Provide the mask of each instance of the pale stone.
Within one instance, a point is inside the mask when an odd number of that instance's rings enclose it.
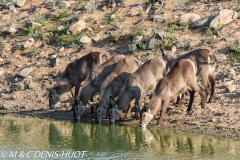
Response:
[[[221,10],[218,14],[211,22],[209,26],[211,28],[216,29],[221,26],[229,23],[237,19],[238,18],[238,14],[237,12],[233,10],[232,10],[225,9]]]

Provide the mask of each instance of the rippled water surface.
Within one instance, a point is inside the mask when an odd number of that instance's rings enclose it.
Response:
[[[129,126],[115,125],[109,126],[108,124],[82,123],[84,122],[77,123],[69,121],[35,118],[26,116],[0,115],[0,159],[51,159],[88,159],[240,159],[240,141],[193,134],[164,130],[154,127],[143,131],[137,126]]]

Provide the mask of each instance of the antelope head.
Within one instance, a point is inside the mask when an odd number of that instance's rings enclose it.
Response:
[[[86,110],[86,106],[85,105],[84,106],[82,102],[79,98],[75,98],[74,103],[74,107],[73,105],[74,111],[74,116],[75,120],[79,121],[80,120],[82,115],[83,115],[85,110]]]
[[[49,101],[49,108],[51,109],[55,108],[55,104],[58,102],[60,97],[58,93],[57,95],[57,92],[54,90],[50,90],[48,95]]]
[[[116,103],[114,99],[111,97],[110,98],[109,103],[110,103],[109,118],[110,123],[113,124],[115,123],[115,121],[119,116],[121,112],[118,108]]]
[[[141,129],[144,129],[142,130],[146,129],[146,127],[152,119],[153,117],[153,115],[152,115],[149,107],[145,104],[143,108],[141,116],[140,125]]]
[[[103,121],[101,120],[107,116],[107,112],[105,108],[106,108],[104,105],[103,100],[99,98],[98,97],[97,103],[98,107],[97,112],[97,121],[99,122]]]

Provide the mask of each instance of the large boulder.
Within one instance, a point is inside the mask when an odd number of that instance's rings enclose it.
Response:
[[[237,19],[238,17],[238,13],[236,11],[227,9],[223,9],[223,11],[222,9],[211,22],[209,26],[210,28],[217,29],[219,26],[227,24]]]
[[[183,15],[180,17],[180,24],[184,24],[189,22],[193,22],[201,18],[201,16],[197,14],[193,13],[187,13]]]
[[[92,42],[90,38],[87,36],[83,36],[82,38],[81,36],[80,42],[84,44],[90,44]]]
[[[23,69],[19,72],[18,76],[23,77],[23,78],[27,77],[32,70],[32,68],[27,68],[29,67]]]
[[[19,7],[23,7],[25,4],[27,0],[14,0],[12,1],[16,3],[15,4]]]

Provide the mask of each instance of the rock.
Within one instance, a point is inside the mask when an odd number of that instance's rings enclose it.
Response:
[[[116,19],[116,15],[115,14],[111,14],[110,18],[111,20],[115,20]]]
[[[52,13],[47,14],[46,18],[47,16],[47,19],[54,20],[55,20],[59,17],[60,13],[59,12],[56,12]]]
[[[15,4],[19,7],[22,7],[26,4],[24,3],[28,0],[14,0]]]
[[[115,31],[119,29],[119,27],[115,25],[112,27],[113,32],[114,31]]]
[[[32,82],[31,82],[27,84],[27,89],[31,90],[35,90],[36,88],[36,83]]]
[[[99,35],[95,35],[97,36],[93,36],[92,39],[93,42],[98,42],[101,38],[101,36]]]
[[[214,118],[211,118],[210,122],[215,122],[213,123],[217,122],[217,118],[216,117],[212,117]]]
[[[226,78],[227,76],[227,74],[225,73],[217,73],[215,77],[216,80],[220,80]]]
[[[213,54],[216,56],[218,63],[221,62],[225,61],[227,58],[224,54]]]
[[[111,3],[110,7],[111,5],[111,8],[115,9],[113,8],[115,8],[117,4],[115,3]]]
[[[105,4],[102,8],[103,11],[106,11],[107,10],[107,6]]]
[[[24,78],[27,77],[32,70],[32,68],[25,68],[21,70],[18,75],[19,76]]]
[[[189,22],[193,22],[200,19],[202,17],[200,15],[193,13],[187,13],[183,15],[180,17],[180,24],[184,24]]]
[[[163,31],[159,31],[161,32],[155,32],[154,38],[160,40],[165,40],[166,38],[165,32]]]
[[[136,16],[138,16],[140,14],[139,9],[138,7],[132,7],[129,14],[131,17]]]
[[[4,104],[6,103],[2,104],[0,110],[5,110],[9,108],[8,104]]]
[[[215,29],[220,28],[218,27],[229,23],[237,19],[238,17],[238,13],[236,11],[227,9],[222,9],[224,10],[221,10],[218,14],[211,22],[209,26],[211,28]]]
[[[62,46],[59,50],[59,52],[61,52],[65,50],[64,46],[63,48]]]
[[[233,83],[233,80],[229,80],[231,81],[226,81],[222,82],[217,86],[216,87],[220,89],[224,89],[225,87],[226,91],[229,91],[227,92],[235,90]]]
[[[158,22],[164,20],[164,17],[160,15],[153,15],[152,18],[153,22]]]
[[[235,72],[234,68],[229,68],[228,70],[228,74],[234,75],[235,77],[236,73],[236,70]]]
[[[228,128],[228,125],[224,123],[219,123],[221,124],[218,124],[215,126],[217,130],[218,129]]]
[[[14,100],[16,99],[16,95],[11,95],[11,99]]]
[[[16,13],[14,12],[18,12],[17,11],[13,3],[10,3],[6,6],[8,6],[10,11]]]
[[[138,44],[140,41],[141,43],[141,41],[143,38],[143,36],[134,36],[132,42],[132,44]]]
[[[81,36],[80,42],[86,44],[91,44],[91,39],[87,36],[83,36],[82,38]]]
[[[176,41],[175,44],[177,48],[183,48],[184,46],[183,42],[179,41]]]
[[[62,26],[58,26],[57,29],[59,31],[64,30],[65,27],[61,25]]]
[[[25,27],[32,27],[33,28],[39,27],[43,26],[39,23],[30,21],[28,21],[25,23]]]
[[[236,90],[236,85],[230,84],[232,85],[228,85],[226,89],[227,89],[227,92],[231,93]]]
[[[236,48],[240,49],[240,39],[239,39],[235,41],[234,40],[234,44],[233,42],[234,46],[230,46],[229,49],[232,50],[236,50]]]
[[[14,35],[17,31],[18,33],[18,30],[14,28],[11,28],[7,31],[12,35]]]
[[[52,55],[50,61],[50,66],[54,67],[59,65],[61,61],[56,55]]]
[[[110,36],[108,37],[111,38],[115,36],[116,35],[115,32],[111,31],[109,31],[106,33]]]
[[[24,90],[24,84],[21,82],[16,82],[18,83],[13,83],[11,87],[12,89],[12,91],[20,91]]]
[[[204,27],[210,26],[209,25],[212,20],[213,20],[214,16],[212,16],[212,15],[207,17],[201,18],[195,21],[191,24],[190,28],[193,29]]]
[[[0,30],[2,32],[7,32],[8,30],[8,28],[6,27],[1,27]]]
[[[80,32],[86,27],[86,23],[82,20],[78,21],[77,23],[75,23],[69,27],[68,32],[69,32],[74,35]]]
[[[130,51],[127,49],[118,49],[117,48],[116,53],[123,54],[123,55],[128,53]]]
[[[57,6],[61,8],[67,8],[71,7],[71,2],[67,1],[61,1],[61,0],[57,2],[56,5]]]
[[[153,49],[155,45],[157,42],[157,40],[153,37],[155,36],[151,36],[150,38],[146,40],[146,43],[147,49]]]
[[[99,35],[95,35],[97,36],[93,36],[92,39],[93,42],[98,42],[101,38],[101,36]]]
[[[29,38],[24,44],[23,47],[25,48],[29,48],[35,44],[35,40],[33,38]]]

